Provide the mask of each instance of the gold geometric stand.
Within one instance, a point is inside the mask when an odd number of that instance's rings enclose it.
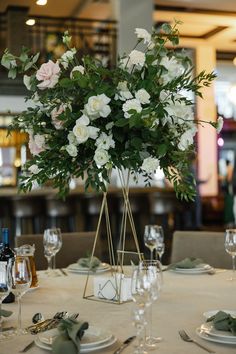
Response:
[[[109,212],[107,200],[107,192],[104,192],[101,206],[95,238],[91,255],[91,262],[94,255],[101,226],[102,217],[105,216],[106,229],[109,257],[111,267],[109,272],[104,273],[104,278],[109,274],[107,278],[108,285],[111,286],[114,296],[110,299],[95,296],[94,293],[91,294],[91,281],[90,283],[91,278],[102,275],[91,274],[93,273],[88,270],[83,296],[84,299],[120,304],[126,302],[122,300],[121,295],[125,277],[124,260],[127,255],[131,257],[136,255],[139,261],[143,260],[143,256],[140,252],[133,216],[129,199],[129,185],[130,173],[129,171],[126,177],[123,170],[118,170],[118,175],[120,180],[124,205],[123,210],[118,246],[120,248],[114,251],[111,228]],[[127,222],[129,222],[131,227],[132,235],[137,252],[125,250],[126,244],[126,240]],[[112,282],[110,281],[112,276]],[[93,285],[92,290],[93,291]]]

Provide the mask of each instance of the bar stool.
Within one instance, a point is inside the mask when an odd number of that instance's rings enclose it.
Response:
[[[76,216],[77,212],[76,209],[75,200],[71,197],[69,197],[64,201],[53,196],[54,197],[47,197],[46,200],[46,207],[47,227],[49,228],[56,227],[61,228],[62,233],[63,232],[73,232],[77,231],[76,222]]]
[[[11,212],[11,217],[13,218],[14,230],[16,236],[20,236],[22,234],[26,234],[39,233],[43,231],[45,227],[44,220],[43,212],[44,208],[44,201],[42,198],[34,197],[15,197],[12,199]]]

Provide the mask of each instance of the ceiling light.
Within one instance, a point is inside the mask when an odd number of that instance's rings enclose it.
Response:
[[[35,24],[35,19],[31,19],[33,18],[29,19],[26,21],[26,24],[30,26],[36,25]]]
[[[37,0],[36,3],[38,5],[43,6],[47,4],[47,0]]]

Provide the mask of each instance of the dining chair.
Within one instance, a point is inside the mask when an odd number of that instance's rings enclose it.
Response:
[[[177,262],[187,257],[192,257],[201,258],[205,262],[209,264],[214,267],[220,268],[231,269],[232,267],[232,260],[230,255],[226,253],[224,245],[224,232],[202,231],[175,231],[173,235],[172,247],[171,256],[171,263]]]
[[[62,268],[67,267],[69,264],[77,262],[78,259],[82,257],[86,257],[92,253],[93,246],[95,237],[95,230],[90,232],[62,233],[62,246],[61,250],[57,253],[56,258],[56,268]],[[43,238],[43,234],[38,234],[30,235],[26,235],[21,235],[15,239],[15,246],[17,247],[21,246],[25,244],[35,245],[35,262],[37,270],[46,269],[48,264],[44,255]],[[96,245],[95,253],[94,255],[101,259],[101,249],[98,236],[98,241]]]

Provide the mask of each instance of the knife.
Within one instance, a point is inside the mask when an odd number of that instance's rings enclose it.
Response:
[[[120,347],[112,354],[119,354],[133,341],[136,337],[137,336],[132,336],[128,338],[120,345]]]

